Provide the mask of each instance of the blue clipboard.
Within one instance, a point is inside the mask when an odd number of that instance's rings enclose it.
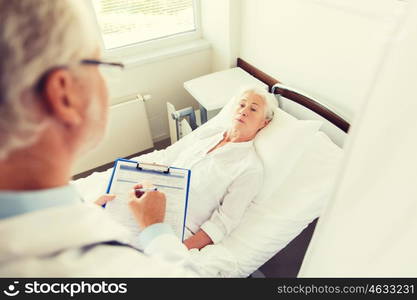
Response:
[[[115,184],[122,182],[126,187],[129,183],[132,186],[140,182],[133,181],[129,182],[130,178],[127,179],[120,175],[123,171],[123,174],[131,174],[132,177],[139,176],[148,176],[154,179],[160,177],[162,182],[165,177],[171,177],[181,182],[181,188],[184,192],[184,202],[183,221],[181,231],[181,240],[184,241],[186,219],[187,215],[189,190],[190,186],[191,170],[180,168],[172,167],[156,164],[144,163],[126,159],[116,159],[114,165],[113,169],[107,188],[107,193],[111,193]],[[168,186],[169,185],[157,184],[160,182],[152,182],[152,184],[156,186],[158,190],[166,194],[167,202],[168,207],[169,195],[169,189],[176,189],[178,193],[180,187]]]

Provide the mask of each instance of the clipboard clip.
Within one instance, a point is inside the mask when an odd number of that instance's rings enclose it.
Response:
[[[168,166],[156,164],[154,163],[142,163],[138,162],[136,168],[140,170],[147,170],[159,172],[166,174],[168,174],[170,173],[170,169]]]

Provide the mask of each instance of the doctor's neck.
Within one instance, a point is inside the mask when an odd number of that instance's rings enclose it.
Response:
[[[52,132],[47,131],[35,143],[26,148],[16,150],[10,153],[6,159],[0,161],[0,190],[34,190],[52,188],[67,185],[71,176],[71,169],[72,157],[70,152],[63,150],[69,147],[63,140],[57,139]]]

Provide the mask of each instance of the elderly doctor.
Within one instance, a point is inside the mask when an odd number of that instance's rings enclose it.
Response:
[[[220,242],[238,226],[247,207],[259,192],[263,182],[263,165],[254,148],[254,139],[257,135],[270,121],[273,117],[273,111],[277,104],[275,97],[265,90],[258,88],[249,88],[236,95],[232,113],[229,117],[230,123],[207,129],[202,129],[199,135],[191,137],[187,136],[166,149],[137,157],[138,161],[156,162],[191,169],[192,174],[190,185],[189,204],[186,222],[187,238],[184,242],[189,249],[195,248],[200,249],[209,244],[215,244]]]
[[[100,55],[98,38],[90,30],[94,27],[86,13],[85,0],[20,0],[16,1],[0,0],[0,155],[0,277],[123,276],[197,276],[196,268],[190,261],[187,249],[175,236],[169,226],[164,223],[165,196],[158,192],[147,193],[139,199],[134,199],[130,206],[140,226],[144,229],[138,238],[145,247],[144,253],[123,244],[126,232],[106,216],[99,205],[85,204],[69,184],[71,165],[77,157],[94,146],[101,138],[105,128],[107,109],[107,94],[105,84],[98,70]]]

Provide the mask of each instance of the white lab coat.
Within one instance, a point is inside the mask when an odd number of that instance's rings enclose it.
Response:
[[[174,235],[163,234],[155,238],[147,246],[144,254],[130,247],[99,244],[103,242],[114,241],[123,242],[128,234],[123,228],[112,220],[98,205],[81,203],[79,204],[51,208],[0,220],[0,277],[191,277],[201,275],[196,264],[191,261],[189,253],[186,248]]]

